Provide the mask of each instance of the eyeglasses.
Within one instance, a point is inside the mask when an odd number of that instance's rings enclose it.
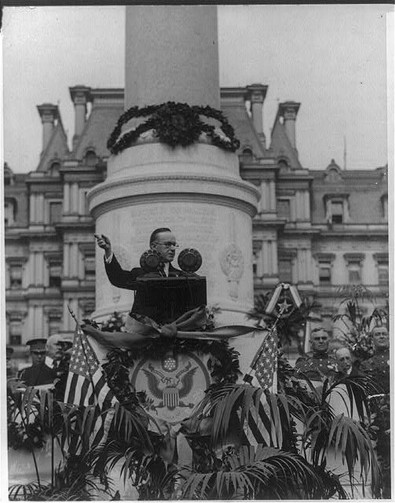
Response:
[[[312,340],[317,341],[326,341],[329,339],[326,337],[314,337],[314,339]]]
[[[31,351],[31,353],[35,355],[44,356],[46,353],[46,351],[41,351],[35,350],[37,351]]]
[[[172,247],[176,248],[180,247],[178,246],[180,245],[174,242],[165,242],[163,243],[157,242],[154,244],[156,244],[164,246],[169,249],[170,248]]]

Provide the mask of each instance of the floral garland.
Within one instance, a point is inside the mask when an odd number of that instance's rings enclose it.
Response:
[[[128,374],[125,369],[132,367],[135,361],[141,358],[149,357],[153,359],[162,359],[171,349],[174,354],[194,351],[211,355],[207,363],[208,369],[215,385],[230,383],[235,383],[240,373],[238,357],[239,353],[229,346],[227,341],[208,341],[188,339],[174,339],[170,345],[168,338],[154,340],[149,344],[142,347],[131,350],[120,348],[113,349],[107,355],[108,362],[103,365],[107,381],[109,385],[117,395],[123,397],[121,402],[131,400],[131,385],[129,381]],[[122,378],[118,379],[119,374],[122,374]],[[117,384],[114,388],[115,381]]]
[[[161,142],[173,147],[180,146],[184,147],[197,142],[205,137],[209,140],[211,144],[228,151],[234,152],[240,147],[240,142],[236,139],[233,128],[221,111],[208,107],[190,106],[185,103],[168,102],[160,105],[153,105],[142,108],[132,107],[122,114],[107,143],[107,147],[112,154],[116,155],[132,145],[140,138],[152,131],[152,138],[156,138]],[[146,121],[122,135],[122,127],[132,119],[143,117],[150,117]],[[208,124],[201,120],[201,116],[216,120],[221,123],[220,127]]]

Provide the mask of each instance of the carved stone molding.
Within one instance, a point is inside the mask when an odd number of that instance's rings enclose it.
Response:
[[[244,260],[242,252],[239,247],[235,243],[231,243],[223,249],[220,255],[220,263],[222,271],[227,278],[229,285],[229,296],[234,300],[238,300],[238,285],[244,271]]]

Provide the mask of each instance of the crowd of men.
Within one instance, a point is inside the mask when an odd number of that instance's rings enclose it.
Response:
[[[298,374],[307,376],[310,380],[322,380],[322,378],[331,376],[339,378],[350,376],[366,375],[372,378],[378,385],[382,389],[383,393],[389,393],[390,383],[390,365],[389,342],[389,334],[387,328],[383,325],[372,328],[371,337],[373,349],[373,356],[367,359],[361,361],[353,355],[353,350],[345,345],[330,351],[330,339],[328,334],[324,329],[320,328],[314,329],[311,334],[310,342],[312,351],[297,359],[295,369]]]
[[[374,354],[369,358],[362,361],[356,359],[350,347],[342,346],[330,350],[330,336],[323,328],[317,328],[312,331],[310,339],[311,351],[298,358],[295,364],[296,375],[307,376],[311,380],[321,381],[326,377],[335,377],[340,379],[347,376],[368,375],[377,383],[384,393],[389,393],[390,387],[390,372],[389,335],[386,326],[375,326],[371,333],[371,337]],[[72,341],[56,336],[51,336],[48,340],[40,338],[31,340],[26,343],[30,347],[31,365],[18,372],[12,358],[13,350],[7,346],[7,376],[9,387],[12,391],[30,386],[38,386],[56,384],[59,395],[61,396],[66,384],[68,364],[70,358]]]
[[[7,388],[9,392],[14,393],[17,391],[22,391],[26,388],[32,386],[36,387],[45,386],[54,387],[56,394],[59,398],[63,397],[65,387],[67,378],[68,366],[71,354],[72,341],[59,335],[53,335],[47,339],[43,338],[37,338],[27,341],[31,360],[31,365],[19,370],[12,359],[13,349],[7,345],[6,351],[7,359]]]

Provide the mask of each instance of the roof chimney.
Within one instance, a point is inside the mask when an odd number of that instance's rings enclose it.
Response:
[[[266,148],[266,139],[263,130],[264,121],[263,120],[263,105],[266,95],[268,86],[260,84],[253,84],[248,86],[247,87],[247,98],[251,103],[251,112],[253,124],[256,131],[265,148]]]
[[[300,105],[301,104],[292,101],[288,101],[279,104],[279,114],[283,117],[285,130],[292,147],[296,150],[296,135],[295,126],[296,118]]]
[[[77,85],[69,88],[71,98],[74,104],[75,112],[75,128],[73,138],[73,150],[84,128],[86,120],[87,107],[87,103],[91,100],[91,88],[81,85]]]
[[[37,106],[38,111],[40,115],[43,127],[43,132],[42,153],[46,148],[51,138],[54,128],[55,123],[55,119],[57,119],[59,115],[58,110],[58,106],[53,104],[45,103]]]

